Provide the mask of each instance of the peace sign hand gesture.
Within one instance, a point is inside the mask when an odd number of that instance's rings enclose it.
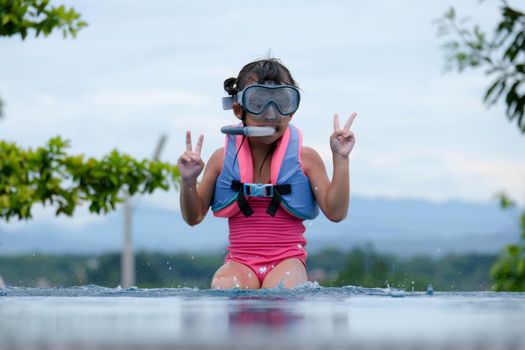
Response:
[[[330,143],[331,149],[334,155],[338,155],[344,158],[348,158],[349,155],[352,150],[355,143],[355,138],[354,133],[349,130],[354,120],[358,113],[353,112],[341,130],[339,123],[339,115],[336,113],[334,116],[334,133],[330,137]]]
[[[186,131],[186,149],[184,153],[180,156],[177,162],[180,175],[181,175],[182,180],[195,180],[199,176],[202,171],[204,167],[204,163],[201,158],[201,150],[202,148],[204,135],[200,135],[198,139],[197,143],[195,147],[195,151],[192,151],[191,131]]]

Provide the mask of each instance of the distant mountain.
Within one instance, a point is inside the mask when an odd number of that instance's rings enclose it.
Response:
[[[417,254],[428,254],[436,256],[452,252],[498,252],[505,244],[518,241],[519,236],[517,216],[511,212],[504,212],[495,204],[476,204],[461,202],[450,202],[438,204],[420,200],[369,199],[353,197],[351,204],[351,209],[347,219],[339,223],[330,222],[320,215],[316,220],[304,222],[307,228],[308,251],[314,252],[326,247],[347,249],[370,242],[378,251],[405,256]],[[122,238],[122,212],[109,215],[108,219],[75,231],[59,226],[28,223],[15,233],[4,222],[0,226],[0,256],[22,253],[97,253],[120,250]],[[179,212],[167,210],[138,207],[135,212],[133,227],[135,249],[169,252],[187,251],[196,253],[209,252],[222,252],[228,245],[227,220],[214,218],[210,213],[201,225],[191,227],[184,223]]]

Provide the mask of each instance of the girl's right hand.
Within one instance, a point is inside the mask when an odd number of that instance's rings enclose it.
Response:
[[[204,167],[204,163],[202,160],[200,155],[202,147],[204,135],[200,135],[195,148],[195,151],[192,151],[191,132],[187,130],[186,135],[186,149],[184,153],[180,156],[177,162],[178,167],[182,180],[195,180],[199,176],[202,171]]]

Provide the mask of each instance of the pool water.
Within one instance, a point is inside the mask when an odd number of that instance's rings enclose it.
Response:
[[[300,287],[290,290],[279,289],[255,291],[230,290],[224,291],[183,288],[171,289],[108,288],[92,286],[46,289],[8,287],[0,290],[0,342],[2,349],[202,349],[337,349],[341,348],[364,349],[525,349],[525,293],[466,292],[446,293],[405,292],[393,289],[365,288],[354,287],[326,288],[314,283],[308,283]]]

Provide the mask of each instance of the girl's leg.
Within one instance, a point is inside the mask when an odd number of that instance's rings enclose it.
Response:
[[[240,263],[232,261],[229,261],[220,267],[216,272],[212,280],[211,285],[211,289],[231,289],[235,288],[246,289],[260,289],[260,283],[254,272],[248,267]]]
[[[300,284],[307,282],[307,277],[306,270],[303,263],[299,259],[295,258],[290,258],[292,259],[287,259],[278,264],[275,268],[270,271],[265,278],[262,285],[262,288],[274,288],[282,282],[282,285],[286,288],[292,288]]]

